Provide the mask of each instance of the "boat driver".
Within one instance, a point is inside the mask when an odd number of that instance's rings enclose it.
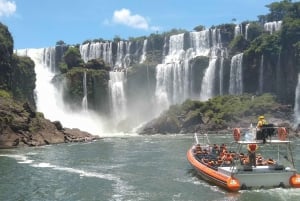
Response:
[[[262,115],[258,117],[258,120],[256,128],[257,129],[256,138],[258,140],[262,140],[264,139],[263,135],[262,130],[263,125],[266,125],[267,123],[264,117],[264,115],[263,117]]]

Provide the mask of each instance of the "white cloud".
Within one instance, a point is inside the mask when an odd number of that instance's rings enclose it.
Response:
[[[14,1],[6,0],[0,0],[0,17],[5,16],[7,17],[15,13],[16,11],[16,3]]]
[[[114,11],[114,14],[112,20],[113,23],[122,24],[131,27],[139,29],[149,30],[149,25],[148,20],[144,17],[140,15],[133,15],[130,10],[123,8],[124,9]]]

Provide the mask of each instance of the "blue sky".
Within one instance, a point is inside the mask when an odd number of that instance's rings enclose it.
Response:
[[[234,17],[237,23],[248,20],[257,20],[257,16],[268,13],[268,9],[264,6],[276,1],[274,0],[0,0],[0,21],[8,27],[14,39],[14,45],[15,49],[28,48],[37,48],[54,46],[57,41],[62,40],[68,44],[77,44],[89,39],[95,39],[100,38],[111,40],[116,36],[126,39],[130,37],[146,36],[156,32],[160,33],[171,30],[173,28],[179,28],[191,31],[195,27],[202,24],[208,28],[213,25],[217,25],[225,23],[231,23]]]

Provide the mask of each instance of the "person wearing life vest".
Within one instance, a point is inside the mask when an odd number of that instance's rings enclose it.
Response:
[[[258,140],[265,140],[264,135],[263,137],[262,129],[263,125],[266,125],[267,123],[264,117],[264,115],[263,117],[262,115],[258,117],[258,120],[256,128],[257,129],[256,138]]]
[[[265,116],[259,116],[257,125],[257,129],[261,129],[263,125],[266,125],[267,123],[264,117]]]
[[[248,144],[247,146],[249,159],[249,163],[253,166],[256,167],[256,150],[258,149],[258,145],[256,144]]]

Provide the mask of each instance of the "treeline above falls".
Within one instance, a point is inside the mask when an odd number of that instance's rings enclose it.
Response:
[[[146,121],[150,120],[174,104],[180,104],[189,99],[204,101],[216,96],[228,94],[232,95],[273,93],[281,103],[297,106],[298,102],[297,90],[300,56],[300,2],[283,1],[268,5],[270,13],[259,17],[259,21],[223,24],[206,29],[202,26],[197,26],[194,31],[173,30],[169,32],[125,40],[117,37],[112,41],[100,40],[86,41],[80,45],[68,45],[61,41],[57,42],[56,46],[39,49],[32,49],[14,50],[18,56],[28,56],[35,62],[36,83],[36,98],[32,103],[50,119],[57,120],[58,114],[68,123],[75,115],[64,116],[76,112],[81,115],[92,115],[91,119],[102,121],[101,126],[94,129],[99,130],[106,128],[124,131],[128,131]]]

